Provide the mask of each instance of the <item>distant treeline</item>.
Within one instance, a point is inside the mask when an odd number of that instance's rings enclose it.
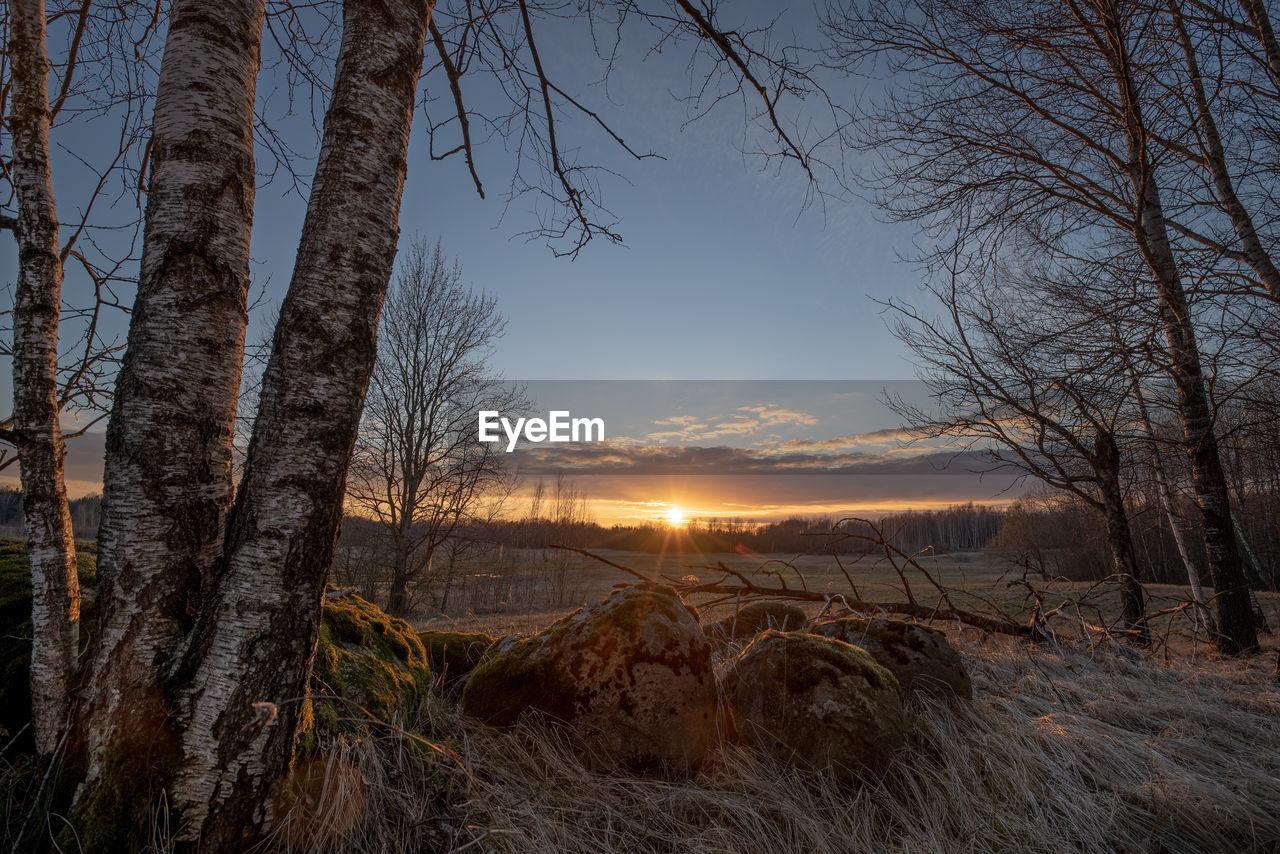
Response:
[[[742,551],[803,554],[858,553],[869,549],[867,541],[847,536],[851,532],[865,532],[853,522],[834,516],[793,517],[781,521],[762,523],[739,519],[694,520],[677,529],[665,524],[617,525],[607,528],[591,521],[536,519],[494,521],[469,531],[468,535],[509,547],[546,548],[556,544],[592,549],[613,549],[656,553],[676,549],[710,553]],[[1001,529],[1001,510],[969,503],[938,510],[905,512],[872,519],[900,549],[916,551],[929,546],[941,551],[984,549]]]
[[[72,500],[69,505],[75,535],[79,538],[91,538],[96,536],[100,521],[102,496],[95,494]],[[14,486],[0,486],[0,528],[7,534],[20,536],[25,522],[22,506],[22,491]]]
[[[1084,581],[1101,580],[1115,571],[1105,527],[1098,512],[1079,499],[1060,495],[1040,495],[1021,499],[1005,511],[1001,529],[990,545],[991,551],[1029,568],[1033,573]],[[1280,492],[1259,492],[1249,495],[1247,501],[1233,510],[1239,522],[1238,537],[1250,586],[1255,589],[1280,590]],[[1187,584],[1187,572],[1162,507],[1155,501],[1132,500],[1130,509],[1136,557],[1143,582],[1179,585]],[[1212,583],[1206,571],[1207,559],[1197,523],[1197,510],[1190,500],[1183,499],[1177,509],[1189,532],[1184,541],[1205,586]]]

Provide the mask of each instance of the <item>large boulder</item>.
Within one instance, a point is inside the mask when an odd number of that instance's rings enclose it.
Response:
[[[852,781],[863,768],[882,766],[906,739],[907,724],[896,678],[861,649],[837,640],[803,632],[785,633],[769,630],[758,636],[733,662],[724,680],[726,711],[731,731],[741,740],[786,761],[832,774],[841,780]]]
[[[496,646],[471,675],[460,698],[462,711],[489,724],[505,727],[532,713],[570,725],[582,741],[587,755],[637,771],[684,773],[696,767],[714,738],[717,696],[709,642],[698,624],[696,615],[672,589],[658,584],[617,590],[602,603],[575,612],[532,637]]]
[[[418,636],[423,645],[432,671],[445,687],[452,687],[463,682],[497,640],[489,634],[434,630],[420,631]]]
[[[303,721],[303,751],[313,745],[315,730],[330,732],[358,729],[367,722],[361,708],[382,721],[393,722],[412,710],[424,698],[432,683],[431,671],[423,644],[408,623],[388,615],[375,605],[354,593],[326,599],[312,672],[312,694],[320,695]]]
[[[759,601],[747,605],[736,612],[719,621],[709,624],[706,628],[709,635],[716,638],[732,639],[751,638],[767,629],[776,629],[782,631],[795,631],[804,628],[808,621],[805,612],[795,604],[775,601]]]
[[[848,617],[820,622],[809,630],[813,633],[843,641],[866,650],[878,663],[892,672],[906,692],[949,700],[957,698],[972,699],[972,683],[961,658],[948,641],[944,632],[921,624],[895,620]]]

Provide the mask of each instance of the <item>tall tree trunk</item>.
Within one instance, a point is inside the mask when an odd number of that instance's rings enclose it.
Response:
[[[63,275],[49,155],[50,108],[47,87],[46,23],[43,0],[14,0],[11,6],[9,55],[12,69],[13,178],[18,207],[17,226],[19,269],[13,309],[13,431],[20,467],[33,588],[31,683],[33,725],[37,750],[51,753],[59,744],[66,722],[77,653],[80,602],[73,534],[63,475],[64,448],[59,419],[57,355],[60,290]]]
[[[342,511],[346,472],[375,355],[376,327],[394,259],[410,125],[432,3],[421,0],[347,0],[333,96],[325,120],[323,142],[290,288],[281,310],[244,473],[228,529],[225,560],[194,629],[181,674],[187,686],[179,710],[185,765],[173,793],[186,821],[186,833],[212,850],[240,850],[269,819],[271,792],[290,763],[319,628],[323,594]]]
[[[393,545],[393,558],[392,573],[387,608],[388,613],[398,616],[402,616],[408,611],[409,603],[409,591],[408,587],[409,577],[409,544],[398,533]]]
[[[1171,489],[1162,456],[1139,380],[1136,373],[1126,357],[1126,364],[1130,374],[1144,433],[1151,447],[1153,465],[1159,498],[1170,527],[1178,553],[1183,564],[1196,608],[1197,618],[1208,632],[1215,631],[1200,579],[1200,570],[1190,552],[1182,522],[1177,515]]]
[[[1114,74],[1125,125],[1125,136],[1135,208],[1134,238],[1155,283],[1170,359],[1169,371],[1176,387],[1187,452],[1191,463],[1197,502],[1201,512],[1209,568],[1215,587],[1218,629],[1217,646],[1225,655],[1254,650],[1258,644],[1248,589],[1232,526],[1226,481],[1213,428],[1213,415],[1206,392],[1195,330],[1169,238],[1148,147],[1136,85],[1132,77],[1124,27],[1112,0],[1098,0],[1105,36],[1105,49]]]
[[[1149,181],[1142,219],[1142,247],[1156,278],[1161,300],[1161,313],[1172,359],[1171,372],[1176,387],[1197,502],[1201,512],[1208,563],[1216,594],[1219,649],[1228,655],[1256,649],[1258,644],[1247,583],[1233,528],[1226,481],[1213,428],[1213,414],[1206,394],[1194,329],[1176,265],[1168,245],[1155,188]]]
[[[1120,459],[1118,446],[1112,433],[1098,429],[1095,440],[1094,464],[1101,496],[1101,503],[1115,572],[1119,578],[1122,605],[1121,624],[1131,639],[1140,644],[1147,644],[1151,640],[1145,620],[1145,592],[1142,586],[1127,512],[1124,503],[1120,479]]]
[[[446,613],[451,592],[451,588],[454,577],[456,561],[456,551],[451,551],[445,577],[440,605],[440,613]]]
[[[86,734],[87,767],[77,809],[88,825],[129,825],[148,808],[174,766],[177,743],[163,681],[180,641],[193,622],[208,575],[220,556],[231,497],[232,434],[243,348],[254,188],[253,111],[264,0],[229,0],[219,3],[177,0],[172,8],[154,109],[150,177],[140,281],[107,434],[98,574],[98,638],[79,713],[79,729]]]

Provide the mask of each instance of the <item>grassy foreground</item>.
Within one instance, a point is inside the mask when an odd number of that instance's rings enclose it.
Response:
[[[573,745],[545,727],[498,734],[459,720],[444,699],[430,700],[419,723],[449,755],[433,752],[411,736],[390,732],[345,746],[316,774],[313,796],[297,805],[278,842],[291,850],[551,852],[971,852],[1263,852],[1280,850],[1280,692],[1266,660],[1166,664],[1122,650],[1037,649],[1014,641],[955,637],[975,680],[975,701],[970,709],[916,708],[923,724],[886,774],[850,788],[727,747],[693,780],[659,780],[589,771]]]
[[[972,707],[919,707],[912,739],[885,774],[851,787],[790,769],[740,749],[723,747],[695,779],[665,780],[592,771],[573,742],[544,725],[497,733],[460,718],[451,691],[437,690],[395,713],[398,726],[376,725],[368,736],[339,735],[317,756],[301,761],[284,788],[271,850],[306,852],[610,852],[822,854],[826,852],[1280,852],[1280,699],[1274,635],[1262,655],[1234,662],[1206,656],[1206,644],[1167,644],[1154,656],[1111,643],[1091,650],[1078,643],[1036,646],[949,626],[947,635],[964,656],[976,689]],[[31,802],[51,771],[9,743],[0,753],[0,846],[17,850],[15,840],[59,836],[64,820]],[[1008,589],[993,570],[959,563],[939,567],[951,583],[985,601]],[[497,633],[534,630],[555,615],[503,611],[448,621]],[[173,851],[177,819],[156,804],[151,851]],[[894,592],[882,569],[859,568],[853,579],[861,587]],[[605,592],[619,577],[603,574],[583,598]],[[815,565],[809,583],[839,583]],[[1278,596],[1260,596],[1275,626]],[[20,550],[9,549],[0,566],[21,563]],[[1022,603],[1009,593],[1002,605],[1015,612]],[[60,850],[80,851],[73,839]],[[365,721],[353,708],[351,723]]]

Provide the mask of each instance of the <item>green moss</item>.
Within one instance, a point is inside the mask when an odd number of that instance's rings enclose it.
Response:
[[[417,634],[423,644],[431,670],[448,686],[462,681],[472,671],[495,642],[495,638],[487,634],[444,631],[425,631]]]
[[[76,804],[69,823],[58,839],[64,850],[127,852],[150,850],[151,834],[156,824],[156,811],[164,802],[162,794],[171,781],[169,775],[180,764],[178,739],[162,698],[154,695],[131,709],[129,727],[117,735],[104,751],[98,782],[83,800]],[[180,816],[172,813],[167,817],[175,826],[181,823]]]
[[[561,620],[538,636],[518,641],[509,649],[485,659],[472,672],[464,687],[461,699],[461,711],[489,724],[502,727],[514,725],[523,711],[533,707],[554,718],[567,719],[571,717],[577,692],[576,687],[565,680],[562,670],[553,666],[550,657],[537,655],[550,643],[553,634],[559,636],[569,627]]]
[[[807,690],[821,682],[830,680],[837,674],[858,674],[876,689],[901,691],[897,678],[862,648],[838,640],[804,632],[782,632],[767,629],[742,651],[741,657],[746,657],[757,645],[773,643],[779,638],[783,644],[787,663],[787,682],[798,690]]]
[[[392,722],[413,710],[428,693],[431,683],[431,669],[425,648],[417,635],[405,621],[389,616],[375,605],[355,594],[326,600],[312,672],[312,694],[321,695],[304,714],[299,743],[299,750],[307,754],[315,749],[317,736],[361,729],[364,724],[361,708],[381,721]]]
[[[774,601],[761,601],[748,604],[736,613],[708,626],[708,634],[726,638],[750,638],[767,629],[776,629],[784,631],[792,631],[801,629],[807,621],[807,616],[801,608],[791,603]]]

